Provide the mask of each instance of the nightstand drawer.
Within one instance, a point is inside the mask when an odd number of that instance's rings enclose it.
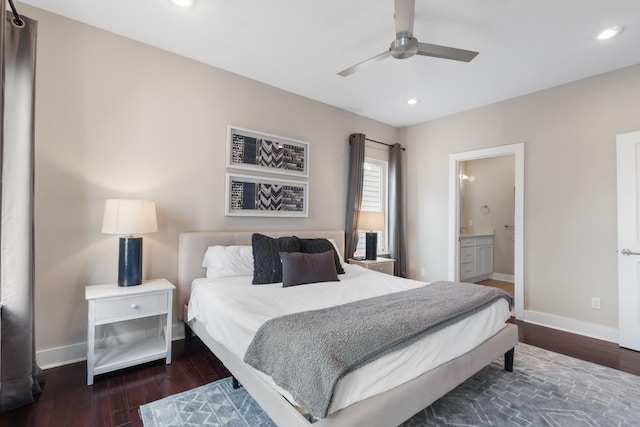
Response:
[[[368,269],[388,274],[393,275],[394,262],[379,262],[378,260],[378,262],[369,266]]]
[[[165,292],[145,295],[134,295],[126,297],[100,300],[95,300],[95,322],[98,323],[107,320],[132,317],[143,317],[146,315],[152,315],[168,311],[169,294]]]
[[[348,260],[349,264],[357,265],[367,269],[387,274],[394,275],[394,268],[395,260],[388,258],[378,258],[375,260],[360,260],[350,259]]]

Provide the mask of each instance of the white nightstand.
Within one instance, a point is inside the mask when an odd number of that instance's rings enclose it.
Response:
[[[139,286],[121,287],[116,284],[85,286],[85,297],[88,302],[88,321],[87,384],[92,386],[95,375],[112,371],[159,359],[166,358],[166,364],[171,364],[171,354],[173,291],[176,287],[165,279],[148,280]],[[133,342],[101,348],[96,348],[95,336],[96,326],[151,316],[159,316],[159,333],[157,337],[153,337]]]
[[[394,275],[394,267],[395,259],[385,258],[378,258],[375,260],[360,260],[350,259],[347,261],[351,264],[358,265],[368,269],[373,270],[387,274]]]

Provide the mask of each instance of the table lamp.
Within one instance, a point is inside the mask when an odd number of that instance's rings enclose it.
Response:
[[[133,235],[157,231],[157,222],[155,206],[155,202],[147,200],[108,199],[105,203],[102,233],[126,235],[119,238],[118,286],[134,286],[142,283],[142,237]]]
[[[366,233],[366,251],[365,260],[376,260],[377,256],[377,231],[384,230],[384,212],[370,211],[360,211],[358,222],[358,230],[368,230]]]

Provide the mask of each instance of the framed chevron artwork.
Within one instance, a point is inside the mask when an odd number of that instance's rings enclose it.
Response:
[[[227,146],[226,167],[302,177],[309,177],[309,143],[279,136],[262,133],[233,126],[227,126]]]
[[[304,181],[299,181],[283,179],[276,179],[269,177],[242,175],[226,173],[226,191],[225,216],[232,216],[294,217],[308,217],[308,183]]]

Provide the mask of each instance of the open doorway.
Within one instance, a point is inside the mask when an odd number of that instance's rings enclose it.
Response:
[[[464,197],[462,197],[460,184],[466,162],[476,160],[507,156],[513,158],[514,183],[513,200],[513,222],[505,221],[499,234],[501,239],[508,238],[513,245],[513,273],[515,312],[516,318],[522,319],[524,315],[524,283],[523,268],[524,264],[523,243],[524,220],[523,216],[524,158],[524,143],[510,145],[454,154],[450,155],[449,200],[450,221],[449,230],[449,266],[448,271],[450,280],[464,280],[465,276],[461,278],[460,265],[461,256],[460,245],[460,236],[477,235],[480,240],[485,233],[493,236],[496,225],[487,221],[491,207],[482,205],[480,215],[476,218],[477,226],[473,227],[473,220],[463,211]],[[470,228],[473,233],[468,233]],[[482,279],[481,276],[474,279]]]
[[[460,251],[459,280],[468,282],[497,287],[506,291],[509,295],[514,296],[514,268],[515,160],[515,155],[504,155],[471,160],[460,161],[459,187],[460,199],[459,209],[460,239]]]

